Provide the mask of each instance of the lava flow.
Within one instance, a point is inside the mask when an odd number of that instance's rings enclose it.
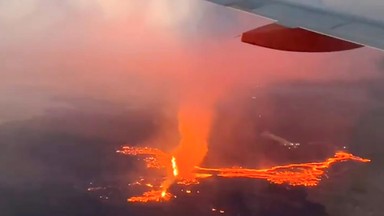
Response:
[[[214,176],[229,178],[245,178],[264,179],[275,184],[286,184],[294,186],[317,186],[321,179],[324,173],[332,164],[351,160],[359,162],[370,162],[370,160],[355,156],[346,152],[337,152],[335,155],[322,162],[315,162],[292,164],[276,166],[266,169],[229,168],[213,168],[195,167],[193,174],[194,178],[186,178],[178,177],[178,171],[176,158],[165,153],[157,149],[145,148],[123,147],[123,149],[117,152],[129,155],[144,155],[151,158],[156,162],[157,166],[146,166],[150,167],[160,168],[165,167],[171,167],[173,171],[174,181],[178,184],[184,184],[186,185],[198,183],[198,179],[208,178]],[[166,192],[166,190],[161,190],[161,185],[158,190],[150,191],[145,193],[141,196],[131,198],[127,201],[141,202],[156,201],[165,201],[170,199],[171,195]],[[164,159],[168,157],[168,161]]]
[[[265,179],[272,183],[279,184],[283,184],[285,183],[294,186],[316,186],[320,181],[322,176],[327,168],[328,168],[334,163],[346,161],[351,160],[359,162],[370,162],[370,160],[358,157],[346,152],[337,152],[334,157],[329,158],[323,162],[316,162],[295,164],[291,164],[280,166],[275,166],[271,168],[267,169],[255,169],[233,168],[221,168],[217,169],[197,167],[196,170],[203,173],[215,173],[217,176],[222,177],[235,178],[233,177],[244,178],[250,178]]]
[[[138,147],[133,147],[125,146],[120,150],[115,151],[118,153],[135,156],[140,155],[146,155],[146,157],[144,158],[147,168],[166,168],[167,164],[171,157],[169,155],[158,149],[154,148],[142,147],[144,148]]]
[[[127,200],[130,202],[155,202],[166,201],[170,200],[170,199],[172,195],[169,193],[165,191],[159,190],[150,190],[152,191],[145,192],[142,196],[138,196],[132,197]]]

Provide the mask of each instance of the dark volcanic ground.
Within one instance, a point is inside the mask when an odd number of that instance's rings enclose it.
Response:
[[[382,208],[379,202],[383,191],[380,180],[383,176],[381,172],[381,155],[383,151],[380,147],[382,134],[379,129],[384,122],[380,113],[381,107],[377,104],[371,104],[370,109],[360,106],[361,98],[347,98],[342,94],[358,87],[339,84],[325,86],[297,84],[268,89],[264,94],[258,89],[258,101],[247,96],[227,99],[218,106],[218,115],[210,140],[210,151],[205,161],[205,165],[259,167],[269,165],[320,160],[332,155],[334,150],[346,146],[352,153],[373,159],[371,164],[346,163],[337,165],[328,172],[329,179],[325,179],[318,188],[306,188],[271,185],[262,180],[236,179],[210,179],[189,188],[193,193],[188,194],[176,185],[170,189],[178,197],[167,203],[143,205],[126,203],[126,197],[140,194],[144,189],[127,185],[146,173],[142,163],[134,158],[116,154],[115,150],[125,143],[136,144],[144,142],[159,130],[157,121],[162,118],[157,110],[130,110],[120,111],[104,105],[103,110],[92,111],[84,110],[81,105],[76,108],[52,110],[45,115],[27,120],[4,123],[0,128],[0,141],[2,148],[0,155],[0,191],[2,195],[0,199],[0,209],[3,216],[82,215],[221,215],[295,216],[310,215],[353,215],[353,212],[367,212],[375,216]],[[300,148],[290,150],[260,136],[261,131],[269,130],[291,141],[301,143]],[[265,103],[263,97],[271,99],[274,105],[273,113],[256,105]],[[220,133],[223,125],[230,125],[233,130],[231,135]],[[97,107],[98,101],[86,100],[81,102]],[[90,187],[101,187],[106,188],[96,191],[86,191]],[[233,114],[230,120],[225,116]],[[241,123],[248,127],[240,128]],[[108,112],[109,108],[115,112]],[[319,103],[315,106],[308,105]]]

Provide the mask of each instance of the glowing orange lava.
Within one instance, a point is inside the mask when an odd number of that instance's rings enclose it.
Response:
[[[178,146],[172,154],[176,158],[178,167],[178,176],[185,179],[194,178],[193,174],[195,166],[199,166],[202,162],[206,155],[208,150],[208,143],[207,143],[210,131],[212,118],[212,111],[210,107],[203,104],[197,101],[193,103],[182,104],[179,109],[178,116],[178,123],[180,138],[180,142]]]
[[[177,177],[178,175],[178,170],[175,157],[172,157],[171,161],[172,165],[172,168],[174,177]]]
[[[145,192],[143,195],[139,196],[132,197],[127,199],[128,202],[157,202],[166,201],[170,200],[172,195],[171,194],[161,190],[150,190],[152,191]]]
[[[316,186],[320,181],[326,169],[330,167],[333,163],[342,162],[346,161],[351,160],[359,162],[370,162],[370,160],[358,157],[346,152],[337,152],[334,157],[329,158],[323,162],[316,162],[296,164],[291,164],[280,166],[275,166],[271,168],[267,169],[255,169],[233,168],[208,168],[196,167],[196,171],[199,172],[213,174],[220,177],[235,178],[233,177],[242,178],[250,178],[265,179],[270,182],[277,184],[281,184],[285,183],[294,186]]]
[[[135,156],[142,155],[146,156],[144,160],[146,164],[147,168],[164,168],[168,167],[167,163],[169,163],[170,157],[171,156],[167,154],[160,150],[155,148],[141,147],[135,147],[125,146],[120,150],[115,151],[122,154]]]
[[[276,166],[266,169],[231,168],[213,168],[195,167],[193,171],[193,178],[178,177],[178,169],[175,157],[169,155],[157,149],[143,148],[123,147],[123,150],[117,152],[132,155],[145,155],[156,158],[168,158],[168,161],[161,161],[165,164],[159,163],[160,167],[172,167],[174,180],[178,184],[188,185],[199,183],[198,179],[208,178],[214,176],[229,178],[245,178],[264,179],[275,184],[288,184],[294,186],[316,186],[321,180],[321,178],[326,170],[334,163],[348,161],[350,160],[360,162],[370,162],[370,160],[355,156],[346,152],[337,152],[335,155],[322,162],[315,162],[292,164]],[[135,202],[162,201],[169,200],[172,196],[167,194],[166,190],[151,191],[144,193],[142,196],[129,198],[128,201]],[[124,149],[129,149],[129,151],[124,151]]]
[[[214,176],[228,178],[246,178],[263,179],[275,184],[288,184],[294,186],[317,186],[325,172],[332,164],[349,160],[361,162],[368,162],[371,160],[361,158],[345,152],[337,152],[334,157],[331,157],[322,162],[315,162],[283,165],[264,169],[232,168],[209,168],[200,166],[208,151],[208,146],[207,142],[209,137],[213,115],[212,108],[212,103],[201,103],[201,97],[196,95],[195,99],[186,103],[180,104],[178,116],[178,122],[180,137],[180,143],[174,151],[167,153],[155,148],[141,147],[133,147],[125,146],[116,152],[127,155],[142,156],[147,168],[165,169],[165,173],[163,177],[160,185],[152,184],[146,184],[152,190],[147,192],[141,196],[129,198],[128,201],[133,202],[165,201],[173,197],[167,191],[170,186],[175,183],[185,185],[198,184],[202,179],[209,178]],[[291,145],[289,141],[273,135],[274,139],[284,144]],[[192,193],[188,189],[186,193]]]

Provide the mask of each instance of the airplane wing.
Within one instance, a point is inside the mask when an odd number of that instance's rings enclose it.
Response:
[[[247,32],[243,34],[242,41],[251,44],[282,50],[291,51],[314,52],[326,52],[353,49],[363,46],[367,46],[378,49],[384,50],[384,21],[364,18],[351,14],[339,12],[325,8],[311,6],[308,2],[320,2],[323,0],[301,0],[287,0],[206,0],[211,2],[254,14],[277,21],[276,23]],[[382,10],[384,14],[384,4],[381,4]],[[369,0],[365,0],[364,3],[369,4]],[[348,3],[348,0],[343,1]]]

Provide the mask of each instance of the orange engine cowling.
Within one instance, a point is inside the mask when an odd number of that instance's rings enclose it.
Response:
[[[364,46],[358,44],[335,38],[325,35],[310,31],[300,28],[289,28],[275,23],[257,28],[244,33],[242,35],[241,41],[250,44],[273,49],[285,51],[302,52],[329,52],[349,50],[359,48]]]

